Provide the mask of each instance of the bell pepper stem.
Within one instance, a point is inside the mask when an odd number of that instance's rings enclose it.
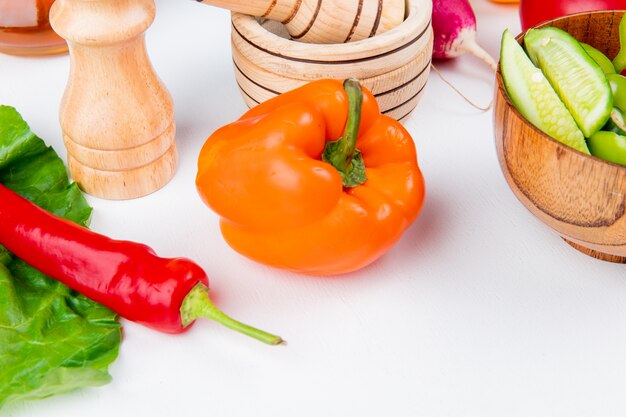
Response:
[[[190,291],[184,299],[180,309],[182,323],[185,328],[198,318],[203,317],[213,320],[229,328],[258,340],[269,345],[286,345],[286,342],[280,337],[250,326],[233,319],[217,308],[212,302],[209,297],[209,289],[204,284],[199,283]]]
[[[348,98],[348,114],[343,136],[335,141],[327,142],[324,150],[322,154],[322,160],[332,165],[340,174],[344,188],[355,187],[364,183],[367,179],[366,171],[363,158],[360,152],[356,147],[361,118],[363,94],[359,81],[351,78],[344,81],[343,86]]]
[[[347,172],[355,152],[361,117],[363,94],[359,81],[352,78],[344,80],[343,86],[348,98],[348,116],[343,136],[337,142],[337,147],[331,155],[329,155],[328,162],[342,172]]]

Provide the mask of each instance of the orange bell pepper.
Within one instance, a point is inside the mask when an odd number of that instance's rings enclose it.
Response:
[[[350,79],[343,83],[335,80],[315,81],[269,100],[251,109],[238,120],[219,129],[208,138],[199,156],[196,186],[203,201],[221,217],[221,232],[229,245],[243,255],[261,263],[301,273],[317,275],[332,275],[350,272],[366,266],[388,251],[418,216],[424,200],[424,180],[418,166],[415,147],[411,136],[398,121],[381,114],[375,99],[370,92],[360,87],[358,81]]]

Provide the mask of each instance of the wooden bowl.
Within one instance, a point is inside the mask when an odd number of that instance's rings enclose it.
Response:
[[[507,95],[498,68],[494,115],[495,139],[499,162],[506,180],[516,196],[529,211],[558,233],[573,247],[591,256],[608,261],[626,263],[626,167],[608,162],[582,153],[558,142],[531,125],[514,107]],[[580,41],[593,45],[612,59],[619,50],[618,26],[624,11],[583,13],[552,20],[537,27],[556,26],[570,33]],[[521,43],[523,34],[517,37]]]
[[[336,44],[315,44],[299,42],[289,39],[283,26],[274,22],[238,13],[232,13],[232,52],[236,78],[246,104],[251,107],[270,98],[316,79],[325,78],[344,79],[350,77],[358,78],[376,96],[382,112],[398,120],[405,120],[416,106],[422,94],[429,74],[433,39],[431,22],[432,0],[408,0],[407,16],[404,22],[395,28],[376,36],[355,42]]]

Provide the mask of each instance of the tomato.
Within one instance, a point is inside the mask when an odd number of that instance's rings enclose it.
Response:
[[[581,12],[597,10],[626,10],[626,0],[522,0],[520,6],[520,15],[522,27],[524,31],[542,22],[566,15]]]

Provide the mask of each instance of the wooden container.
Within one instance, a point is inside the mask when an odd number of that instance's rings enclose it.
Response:
[[[587,254],[603,260],[626,263],[626,166],[617,165],[582,153],[558,142],[531,125],[514,107],[507,95],[498,68],[494,118],[496,147],[499,161],[506,180],[516,196],[529,211],[558,233],[573,247]],[[596,47],[612,59],[619,50],[618,28],[623,12],[589,12],[552,20],[540,26],[555,26],[567,31],[579,40]]]
[[[291,40],[283,26],[274,22],[236,13],[232,13],[232,53],[236,78],[246,104],[251,107],[270,98],[316,79],[325,78],[343,79],[353,77],[360,79],[363,85],[370,89],[377,98],[382,112],[398,120],[405,120],[415,108],[422,94],[429,74],[432,51],[433,34],[431,24],[432,2],[428,0],[409,0],[406,19],[397,27],[374,37],[343,44],[311,44]]]

